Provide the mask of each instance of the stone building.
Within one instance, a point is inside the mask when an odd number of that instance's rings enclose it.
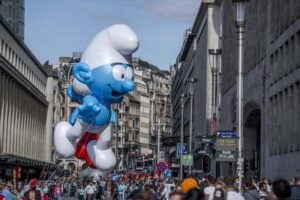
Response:
[[[67,94],[67,90],[70,85],[72,85],[73,77],[74,79],[73,72],[73,68],[75,64],[79,62],[81,57],[81,53],[79,52],[74,52],[72,56],[68,57],[67,56],[59,58],[59,63],[51,66],[52,67],[52,71],[54,74],[58,76],[59,86],[60,84],[61,112],[61,118],[59,121],[69,121],[70,114],[80,105],[77,101],[73,101]],[[58,157],[55,159],[57,160],[57,164],[61,165],[64,168],[66,175],[70,175],[73,172],[77,172],[81,170],[86,167],[85,162],[74,157],[65,159],[66,158],[62,158]],[[55,126],[58,121],[54,124],[54,128]]]
[[[16,178],[25,179],[33,177],[39,177],[41,171],[52,166],[52,152],[49,147],[51,144],[50,138],[52,133],[51,127],[46,127],[48,105],[46,88],[47,84],[47,74],[40,63],[24,43],[23,41],[18,38],[5,20],[0,16],[0,85],[0,177],[16,181]]]
[[[115,151],[120,161],[120,166],[131,169],[144,170],[144,169],[153,170],[154,166],[157,161],[157,139],[158,121],[161,125],[161,138],[170,134],[170,75],[168,71],[161,70],[155,66],[138,58],[133,58],[134,76],[136,84],[135,90],[124,98],[123,102],[115,107],[115,109],[118,114],[118,121],[113,132],[113,143],[116,148],[116,138],[118,138],[119,143],[117,152],[115,149]],[[165,152],[161,146],[162,159],[164,158]]]
[[[184,143],[189,143],[189,135],[191,123],[191,110],[193,110],[192,143],[192,150],[191,154],[194,154],[194,170],[198,172],[202,170],[202,160],[204,155],[198,154],[194,151],[200,148],[200,143],[195,140],[195,136],[212,134],[212,79],[211,64],[208,53],[209,49],[219,49],[220,31],[220,5],[217,1],[203,0],[200,6],[191,29],[186,30],[183,44],[176,61],[176,63],[172,68],[172,89],[171,93],[172,107],[172,136],[177,139],[172,141],[173,146],[180,142],[181,126],[181,94],[185,94],[184,103],[183,127],[184,137]],[[175,151],[172,157],[172,161],[178,164],[180,163],[180,159],[175,159]],[[191,91],[194,91],[193,106],[191,109]],[[197,82],[192,82],[191,79],[197,79]]]
[[[16,36],[22,40],[24,40],[24,28],[25,8],[25,0],[0,0],[0,13],[2,16],[8,23],[16,35]]]
[[[294,0],[251,0],[246,5],[246,17],[244,65],[244,89],[243,104],[244,116],[243,120],[244,126],[244,150],[245,160],[251,164],[244,174],[259,178],[266,176],[272,179],[278,176],[288,178],[300,172],[300,140],[299,136],[300,90],[300,72],[299,68],[300,62],[300,1]],[[237,121],[236,114],[236,83],[237,61],[237,46],[235,26],[231,1],[222,1],[222,81],[221,124],[221,128],[227,130],[235,130]],[[221,174],[225,175],[234,173],[235,169],[234,164],[222,166]]]

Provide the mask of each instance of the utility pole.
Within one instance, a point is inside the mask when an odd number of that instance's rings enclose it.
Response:
[[[158,142],[157,140],[158,144],[157,150],[158,152],[157,159],[157,163],[161,162],[160,161],[160,140],[161,132],[159,131],[161,131],[160,127],[161,123],[160,125],[160,119],[158,119]]]
[[[180,97],[181,102],[180,107],[181,105],[181,126],[180,143],[180,178],[182,181],[183,177],[183,159],[182,155],[184,135],[184,117],[183,119],[184,111],[184,99],[186,95],[183,92]]]
[[[155,127],[156,126],[158,126],[158,130],[157,145],[157,163],[159,163],[161,159],[160,154],[160,148],[161,144],[160,146],[161,131],[161,126],[165,126],[165,124],[161,124],[160,121],[160,119],[158,119],[158,123],[157,124],[153,124],[155,130],[156,130]]]
[[[120,121],[120,125],[121,137],[121,160],[120,164],[121,163],[120,165],[122,168],[123,171],[124,159],[124,150],[123,135],[123,125],[124,125],[123,121]]]
[[[238,148],[237,175],[238,173],[238,186],[239,192],[241,192],[242,186],[242,181],[244,174],[244,158],[243,151],[244,147],[243,124],[243,79],[244,73],[243,75],[244,55],[244,38],[246,19],[245,21],[246,2],[249,0],[232,0],[235,12],[235,18],[237,34],[238,57],[238,62],[237,85],[237,92],[238,96],[237,103],[237,132],[239,137]]]

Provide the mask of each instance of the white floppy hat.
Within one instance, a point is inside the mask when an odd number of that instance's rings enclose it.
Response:
[[[139,44],[138,39],[136,35],[127,25],[123,24],[117,24],[109,27],[97,34],[87,47],[82,56],[81,61],[89,65],[91,69],[107,64],[114,63],[131,63],[132,53],[136,51]]]

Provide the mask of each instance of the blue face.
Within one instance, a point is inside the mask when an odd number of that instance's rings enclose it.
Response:
[[[107,100],[111,103],[118,103],[122,101],[124,95],[132,91],[135,87],[135,83],[133,80],[133,70],[132,66],[128,64],[118,63],[114,63],[112,64],[106,65],[94,68],[91,72],[92,73],[93,81],[89,86],[94,96],[100,100],[102,99]]]

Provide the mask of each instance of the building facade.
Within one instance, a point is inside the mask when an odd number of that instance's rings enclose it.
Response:
[[[8,23],[16,35],[16,36],[22,40],[24,40],[24,35],[25,7],[25,0],[0,0],[0,13],[2,16]]]
[[[61,116],[59,121],[54,121],[54,127],[60,121],[69,121],[69,118],[72,112],[80,105],[78,101],[73,101],[67,94],[67,90],[72,84],[74,78],[73,73],[73,68],[75,64],[79,62],[82,54],[81,52],[74,52],[72,56],[59,57],[59,63],[49,66],[52,73],[58,80],[53,83],[57,83],[58,87],[61,90],[57,92],[59,96],[59,100],[61,103]],[[56,157],[56,163],[61,166],[65,170],[64,175],[69,176],[73,173],[77,173],[86,167],[85,162],[74,157],[70,158],[64,158]]]
[[[244,156],[245,161],[250,163],[250,167],[246,169],[245,174],[253,177],[260,178],[265,176],[272,179],[278,176],[289,178],[300,172],[300,163],[299,159],[300,153],[299,123],[300,104],[299,93],[300,89],[299,84],[300,78],[299,61],[300,39],[300,1],[284,0],[268,0],[264,1],[252,0],[246,4],[246,17],[244,65],[244,86],[243,104],[244,116],[243,120],[244,126]],[[231,1],[222,1],[222,33],[222,89],[221,118],[221,128],[228,130],[235,130],[237,122],[236,111],[236,89],[237,53],[235,25],[232,8]],[[222,167],[224,176],[231,171],[235,171],[234,165]]]
[[[134,69],[134,77],[136,84],[136,89],[124,98],[123,102],[116,106],[115,109],[118,115],[118,122],[115,126],[113,133],[113,142],[116,154],[120,161],[120,169],[125,168],[141,170],[154,170],[154,166],[157,162],[158,146],[158,126],[160,126],[161,141],[164,136],[170,135],[170,72],[161,70],[155,66],[138,58],[133,58],[132,62]],[[161,159],[166,159],[165,151],[162,144],[160,149]]]
[[[175,145],[180,142],[181,128],[181,117],[183,117],[183,122],[184,143],[189,144],[189,135],[192,130],[192,152],[189,152],[194,155],[194,172],[201,172],[203,167],[202,161],[204,155],[198,154],[197,149],[201,148],[201,143],[195,140],[196,136],[212,135],[212,126],[213,112],[212,107],[213,103],[212,94],[212,77],[211,64],[209,57],[209,49],[220,49],[220,43],[221,26],[220,21],[220,5],[217,1],[203,0],[200,6],[191,29],[186,30],[183,44],[180,52],[177,58],[176,63],[172,68],[172,90],[171,94],[172,104],[172,131],[173,137],[176,137],[176,141]],[[181,94],[186,95],[183,99],[183,116],[181,114]],[[172,160],[180,164],[180,159],[176,158],[174,153]],[[220,103],[219,99],[217,104]],[[190,127],[192,123],[192,128]]]
[[[39,62],[27,47],[22,40],[19,39],[5,20],[0,15],[0,75],[1,73],[0,95],[0,177],[16,181],[16,178],[24,179],[39,176],[41,171],[46,168],[52,166],[51,153],[49,150],[50,141],[48,139],[52,133],[46,126],[48,105],[46,89],[47,83],[47,74]],[[16,169],[18,169],[18,173],[16,175]]]

